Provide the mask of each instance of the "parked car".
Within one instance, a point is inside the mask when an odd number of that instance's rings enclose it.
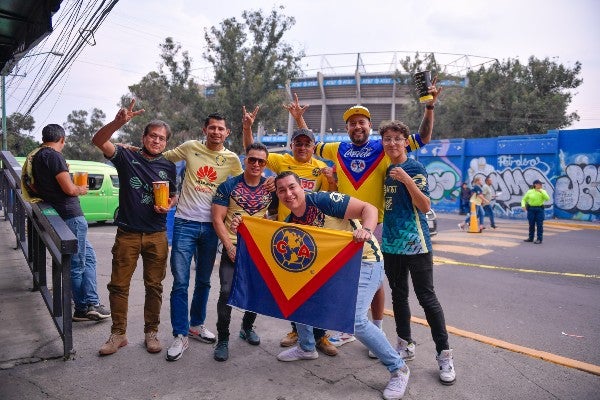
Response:
[[[103,222],[116,219],[119,209],[119,182],[117,170],[113,166],[99,162],[76,160],[66,160],[69,167],[69,171],[72,177],[74,172],[88,172],[88,194],[79,197],[81,206],[85,217],[88,222]],[[26,157],[15,157],[22,167]]]
[[[435,211],[431,208],[430,211],[426,213],[426,217],[430,233],[430,236],[433,236],[437,234],[437,219]]]

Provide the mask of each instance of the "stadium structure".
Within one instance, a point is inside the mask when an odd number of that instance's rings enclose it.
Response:
[[[303,117],[307,124],[315,133],[318,140],[329,142],[349,140],[345,130],[345,123],[342,118],[344,111],[354,105],[362,105],[370,109],[374,130],[382,120],[402,119],[407,105],[414,100],[414,88],[412,76],[402,68],[399,57],[414,57],[417,52],[394,51],[382,52],[331,54],[308,56],[303,59],[303,76],[289,82],[285,89],[290,100],[297,94],[301,104],[310,105]],[[492,58],[463,54],[437,53],[419,53],[422,60],[426,54],[431,54],[443,69],[435,72],[445,77],[438,81],[438,85],[448,87],[465,87],[468,83],[466,77],[467,71],[498,60]],[[268,146],[287,146],[292,132],[296,124],[289,115],[286,132],[277,132],[269,133],[263,129],[259,130],[258,139]]]

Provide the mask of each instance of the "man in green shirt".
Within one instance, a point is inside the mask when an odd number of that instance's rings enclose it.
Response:
[[[522,199],[521,204],[522,209],[527,211],[527,217],[529,224],[529,237],[523,241],[527,242],[532,242],[535,244],[541,244],[543,239],[544,204],[550,198],[547,192],[542,187],[542,182],[536,179],[533,183],[533,187],[526,192]],[[537,238],[534,242],[534,234],[537,226]]]

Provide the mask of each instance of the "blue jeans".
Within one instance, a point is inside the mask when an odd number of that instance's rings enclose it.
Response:
[[[486,216],[488,216],[488,217],[490,221],[490,225],[493,229],[495,226],[495,219],[494,215],[493,206],[490,204],[488,204],[482,207]]]
[[[355,316],[354,334],[366,347],[374,353],[390,372],[394,372],[404,366],[405,362],[399,355],[389,342],[383,331],[373,324],[368,318],[367,314],[372,300],[376,292],[383,282],[384,274],[382,262],[367,262],[363,261],[361,266],[357,297]],[[299,339],[299,347],[305,351],[315,351],[315,343],[312,326],[297,323],[297,327]]]
[[[174,336],[180,334],[187,336],[190,325],[195,326],[204,324],[206,316],[206,311],[210,287],[210,280],[215,261],[218,243],[218,238],[211,222],[197,222],[179,218],[175,218],[170,263],[174,280],[170,297],[171,321]],[[195,281],[191,307],[188,320],[188,289],[190,278],[190,268],[192,257],[194,257],[196,265]]]
[[[88,224],[84,216],[70,218],[65,220],[66,224],[76,237],[78,241],[78,246],[77,253],[73,254],[71,260],[71,280],[73,299],[76,311],[85,311],[89,305],[99,305],[99,297],[97,293],[96,266],[96,254],[91,244],[87,239]]]

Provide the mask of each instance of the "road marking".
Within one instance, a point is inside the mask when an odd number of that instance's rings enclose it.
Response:
[[[468,235],[470,236],[451,237],[453,238],[442,237],[434,241],[434,249],[435,245],[441,242],[450,242],[455,243],[460,242],[474,245],[478,246],[485,245],[483,246],[506,247],[514,247],[520,244],[516,239],[516,237],[512,236],[513,241],[503,240],[495,237],[476,235],[478,236],[474,236]]]
[[[546,352],[518,345],[508,342],[453,327],[446,325],[448,333],[467,338],[500,348],[525,355],[554,363],[560,365],[590,373],[595,375],[600,376],[600,366],[588,363]],[[429,327],[427,320],[411,316],[411,322]],[[392,310],[385,309],[383,314],[394,317],[394,314]]]
[[[438,244],[434,244],[434,251],[440,251],[459,254],[475,256],[480,256],[488,254],[492,252],[492,249],[478,248],[463,246],[448,245]]]
[[[573,277],[586,278],[600,279],[600,275],[575,273],[565,272],[547,271],[528,269],[517,268],[496,266],[481,264],[462,262],[444,258],[434,257],[434,261],[436,265],[443,264],[447,264],[464,266],[496,270],[502,270],[507,271],[529,273],[538,274],[553,275]]]

